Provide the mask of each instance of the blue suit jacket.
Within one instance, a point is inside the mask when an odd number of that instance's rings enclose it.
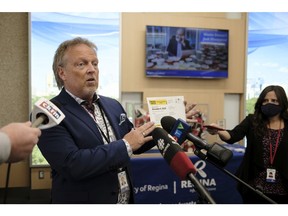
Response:
[[[102,106],[105,113],[114,131],[117,141],[112,142],[108,145],[104,145],[101,135],[94,121],[84,108],[80,105],[63,89],[60,94],[51,100],[56,105],[60,108],[65,115],[65,119],[58,125],[48,129],[44,129],[38,143],[39,148],[50,165],[52,169],[52,203],[117,203],[119,189],[117,172],[118,168],[123,167],[126,169],[131,185],[132,182],[129,165],[130,159],[125,144],[122,140],[123,136],[133,128],[133,124],[126,118],[126,113],[120,103],[113,99],[102,96],[100,96],[99,102]],[[156,144],[152,141],[147,143],[135,153],[140,153],[149,149]],[[133,184],[131,190],[131,198],[130,202],[133,202]]]

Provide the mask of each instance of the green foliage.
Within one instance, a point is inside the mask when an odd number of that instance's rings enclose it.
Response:
[[[246,114],[250,114],[254,113],[254,107],[257,100],[257,98],[253,98],[246,100]]]
[[[32,155],[32,165],[48,165],[48,163],[41,153],[41,152],[38,147],[37,145],[36,145],[33,150]]]

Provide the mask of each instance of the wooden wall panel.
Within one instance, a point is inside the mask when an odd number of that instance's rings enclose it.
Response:
[[[142,92],[144,103],[149,94],[156,92],[160,94],[160,92],[166,92],[167,95],[172,95],[175,91],[179,95],[184,95],[188,101],[200,103],[207,103],[212,110],[210,114],[212,122],[218,119],[223,119],[224,101],[225,94],[239,94],[242,99],[245,91],[246,65],[246,24],[247,14],[243,13],[237,14],[237,19],[230,19],[230,13],[123,13],[122,17],[121,64],[121,88],[122,92]],[[210,28],[229,29],[229,75],[228,79],[215,79],[217,80],[204,79],[156,78],[145,78],[145,29],[146,25],[157,25],[170,26],[189,27]],[[244,104],[242,100],[240,110],[243,110]],[[208,95],[198,94],[201,92],[204,92]],[[215,97],[215,94],[219,95],[219,98]],[[243,118],[240,113],[239,119]]]

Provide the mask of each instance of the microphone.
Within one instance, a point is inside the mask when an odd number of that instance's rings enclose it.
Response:
[[[203,159],[207,159],[218,168],[236,180],[240,183],[244,185],[249,189],[253,191],[259,195],[264,199],[273,204],[277,204],[276,202],[265,195],[261,192],[262,188],[257,185],[255,189],[245,182],[226,170],[222,168],[218,165],[219,163],[223,165],[223,167],[232,156],[234,154],[230,150],[225,148],[221,145],[217,144],[209,145],[204,141],[190,133],[191,129],[189,125],[184,121],[180,119],[176,120],[176,119],[170,116],[166,116],[161,119],[161,124],[163,128],[178,140],[187,139],[193,142],[196,148],[203,149],[207,150],[207,157],[202,152],[197,150],[195,154]],[[207,158],[203,158],[204,155]]]
[[[213,162],[219,164],[217,165],[225,166],[229,160],[230,160],[233,155],[232,151],[217,143],[211,144],[207,144],[206,141],[194,135],[190,132],[191,130],[191,126],[181,119],[179,118],[177,121],[174,117],[168,116],[164,116],[161,120],[161,124],[164,130],[165,130],[173,136],[178,143],[182,143],[187,139],[195,144],[196,150],[195,154],[200,154],[201,157],[206,157]],[[207,151],[205,156],[202,151],[198,151],[203,149]]]
[[[205,200],[209,203],[215,204],[215,202],[206,189],[199,181],[195,176],[197,171],[190,159],[182,149],[178,143],[174,141],[174,140],[164,129],[157,127],[152,132],[152,136],[155,143],[156,143],[159,150],[164,159],[165,159],[175,173],[179,176],[181,180],[185,180],[189,179],[195,187],[195,189],[201,196]]]
[[[163,156],[163,157],[167,162],[175,173],[179,176],[181,180],[186,180],[188,174],[192,172],[194,174],[196,174],[196,169],[189,158],[187,156],[178,143],[174,141],[172,137],[164,130],[161,128],[155,128],[152,133],[153,140],[155,141],[160,152]]]
[[[58,125],[65,117],[64,113],[55,105],[49,100],[44,98],[40,98],[34,105],[34,108],[31,115],[32,125],[32,127],[36,127],[40,129],[45,129]]]

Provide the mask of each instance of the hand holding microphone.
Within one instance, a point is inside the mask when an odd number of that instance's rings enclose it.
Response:
[[[42,98],[36,102],[32,114],[32,122],[28,121],[23,123],[14,122],[0,128],[0,135],[2,144],[6,146],[6,151],[5,155],[0,157],[0,162],[7,162],[12,163],[20,161],[28,157],[37,143],[41,134],[41,129],[45,129],[54,126],[58,124],[63,120],[65,116],[58,107],[57,107],[50,101],[44,98]]]
[[[7,146],[7,155],[3,158],[2,159],[5,161],[1,161],[1,157],[0,158],[0,163],[2,162],[6,162],[13,163],[18,162],[27,158],[32,151],[34,147],[38,141],[41,134],[41,130],[37,128],[33,128],[31,127],[32,123],[28,121],[27,122],[19,123],[17,122],[11,123],[1,128],[0,131],[1,143],[3,146]],[[9,144],[5,145],[6,141]]]

